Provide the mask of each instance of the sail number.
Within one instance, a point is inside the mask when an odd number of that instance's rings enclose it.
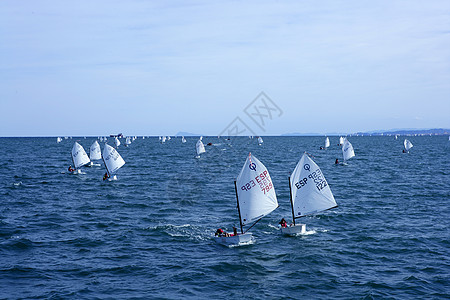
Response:
[[[308,178],[312,180],[316,186],[316,187],[319,191],[326,187],[327,183],[320,169],[316,169],[318,170],[312,172],[306,177],[300,180],[296,183],[295,184],[296,188],[299,189],[307,185],[308,181]]]
[[[267,171],[267,169],[260,174],[256,176],[254,180],[251,180],[247,183],[242,186],[241,185],[241,190],[246,191],[248,191],[254,187],[259,186],[261,190],[265,194],[270,191],[273,187],[270,177]]]

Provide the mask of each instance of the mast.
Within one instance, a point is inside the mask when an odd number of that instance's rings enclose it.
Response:
[[[238,196],[237,190],[236,181],[234,181],[235,193],[236,194],[237,206],[239,217],[241,232],[241,234],[245,233],[243,231],[243,227],[242,223],[240,210]]]
[[[294,226],[295,226],[295,217],[293,204],[292,195],[291,186],[290,177],[288,177],[289,183],[290,199],[292,213],[292,217]]]

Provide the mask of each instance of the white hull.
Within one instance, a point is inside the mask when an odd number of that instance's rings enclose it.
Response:
[[[284,227],[280,228],[280,230],[281,234],[288,235],[292,235],[305,234],[306,232],[306,224],[298,224],[288,227]]]
[[[110,177],[109,176],[108,181],[116,181],[117,179],[116,175],[114,175]]]
[[[238,234],[237,236],[221,237],[215,236],[214,238],[217,243],[228,246],[236,246],[241,245],[248,244],[251,242],[252,238],[252,233],[246,233],[242,234]]]

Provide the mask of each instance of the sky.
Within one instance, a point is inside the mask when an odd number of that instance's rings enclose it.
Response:
[[[312,133],[352,132],[401,128],[450,128],[450,1],[230,1],[148,1],[138,0],[116,1],[43,1],[1,0],[0,8],[0,136],[98,136],[121,132],[127,135],[173,135],[180,131],[217,136],[237,120],[257,135],[274,135],[293,132]],[[265,110],[261,104],[261,91],[275,110]],[[258,106],[263,127],[256,116],[248,112]]]

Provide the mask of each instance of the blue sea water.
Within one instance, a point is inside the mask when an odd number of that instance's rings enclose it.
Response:
[[[115,182],[103,182],[104,165],[85,168],[80,176],[65,173],[71,161],[70,154],[75,139],[88,150],[94,138],[75,138],[56,143],[56,138],[0,138],[2,162],[0,169],[0,298],[101,299],[105,298],[218,299],[450,299],[450,143],[446,136],[409,137],[414,146],[407,155],[402,153],[403,138],[383,137],[350,137],[356,154],[345,166],[334,166],[334,160],[343,157],[336,137],[331,137],[331,148],[320,151],[324,137],[264,137],[264,144],[258,147],[256,139],[241,137],[227,141],[213,137],[204,137],[204,143],[213,143],[199,159],[195,158],[195,138],[188,138],[184,145],[179,137],[160,145],[157,138],[137,139],[128,148],[120,146],[118,150],[126,162]],[[253,153],[268,169],[273,180],[280,207],[250,230],[256,239],[252,245],[229,248],[216,244],[211,237],[219,226],[229,231],[239,223],[233,184],[249,152]],[[279,236],[277,225],[281,217],[290,218],[288,178],[304,151],[310,153],[325,175],[339,207],[301,220],[307,224],[307,235],[294,237]]]

